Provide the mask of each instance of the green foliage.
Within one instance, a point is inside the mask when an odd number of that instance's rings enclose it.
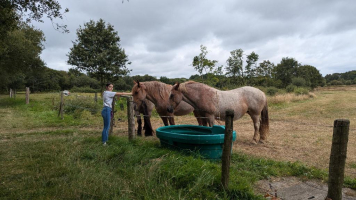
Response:
[[[304,87],[297,87],[296,89],[295,87],[294,93],[297,95],[305,95],[309,94],[309,89]]]
[[[346,84],[346,81],[348,81],[347,84],[356,84],[356,70],[352,70],[344,73],[338,73],[328,74],[325,76],[326,82],[329,85],[339,85]],[[352,82],[349,82],[350,81]]]
[[[329,82],[329,85],[343,85],[343,82],[338,80],[333,80]]]
[[[352,85],[353,83],[354,82],[350,80],[346,80],[345,83],[345,85]]]
[[[76,114],[75,116],[77,117],[81,115],[80,112],[82,112],[85,110],[90,112],[93,114],[95,114],[99,112],[102,106],[98,104],[98,103],[94,101],[94,98],[89,98],[85,96],[75,95],[69,96],[71,98],[66,99],[65,102],[64,110],[66,114],[71,114],[75,113]]]
[[[294,58],[290,58],[286,57],[281,59],[283,60],[275,67],[273,71],[275,80],[276,79],[281,80],[282,84],[283,89],[284,88],[288,85],[292,83],[292,78],[296,76],[297,74],[297,69],[300,65],[300,63],[296,60]]]
[[[305,79],[301,77],[295,77],[293,78],[292,79],[292,84],[298,87],[302,87],[307,86],[306,83]]]
[[[243,78],[244,77],[243,62],[243,50],[241,49],[237,49],[230,52],[231,55],[230,56],[226,61],[227,65],[225,69],[226,71],[226,75],[232,77],[232,78],[236,84],[237,82],[237,77],[240,76]]]
[[[74,86],[70,91],[72,92],[83,93],[93,93],[100,92],[96,89],[93,89],[89,87],[78,87]]]
[[[286,87],[286,92],[290,93],[294,92],[294,91],[297,87],[295,85],[291,84]]]
[[[52,0],[34,0],[30,1],[14,0],[8,1],[10,0],[4,0],[4,4],[2,1],[1,6],[7,5],[4,7],[15,11],[18,16],[17,17],[9,18],[13,21],[17,22],[21,19],[26,21],[27,23],[33,20],[39,22],[43,22],[43,16],[51,20],[56,27],[57,31],[59,28],[65,32],[70,32],[65,28],[68,26],[59,24],[52,21],[56,18],[63,19],[63,14],[64,14],[70,11],[66,8],[62,13],[62,8],[58,1]]]
[[[219,61],[214,60],[210,60],[206,58],[206,56],[208,52],[206,47],[202,45],[200,46],[201,54],[200,52],[199,56],[195,56],[193,60],[192,65],[194,68],[194,69],[198,71],[201,76],[203,72],[203,71],[211,73],[213,70],[215,66],[215,64]]]
[[[96,78],[102,87],[107,81],[113,82],[119,79],[122,75],[126,75],[131,71],[125,66],[130,63],[124,49],[119,46],[120,38],[114,28],[111,24],[106,24],[104,20],[100,19],[98,22],[91,21],[84,24],[84,28],[80,27],[77,31],[77,38],[72,47],[68,56],[68,64],[76,66],[76,69],[80,71],[88,72],[89,76]]]
[[[247,63],[246,67],[245,68],[245,73],[247,80],[251,80],[252,77],[255,77],[255,74],[257,63],[256,63],[259,58],[259,55],[254,52],[250,53],[252,54],[247,55],[246,63]],[[248,81],[247,82],[248,84]]]
[[[16,83],[15,83],[19,76],[27,75],[29,72],[37,70],[44,65],[43,61],[41,60],[39,56],[43,48],[42,43],[45,40],[42,31],[37,30],[30,26],[23,24],[19,25],[19,27],[11,31],[8,31],[5,37],[0,38],[0,69],[1,71],[0,78],[2,81],[0,83],[0,88],[5,89],[3,88],[16,87]]]
[[[278,89],[274,87],[268,87],[266,91],[267,95],[273,96],[277,94],[278,93]]]
[[[96,79],[88,77],[89,76],[83,75],[82,75],[75,77],[76,76],[71,76],[71,86],[80,87],[88,87],[98,89],[100,89],[100,84]]]
[[[324,80],[322,76],[319,71],[314,66],[308,65],[302,65],[297,68],[297,77],[299,77],[303,78],[306,82],[306,84],[302,86],[307,86],[313,88],[315,88],[319,86],[323,86],[323,82]]]

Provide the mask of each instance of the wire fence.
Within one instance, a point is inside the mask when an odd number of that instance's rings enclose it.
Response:
[[[349,148],[355,145],[356,141],[355,135],[356,129],[353,123],[355,121],[356,111],[355,109],[350,109],[348,114],[343,113],[335,114],[331,116],[327,115],[322,116],[322,120],[314,118],[316,116],[320,116],[320,110],[310,110],[303,113],[303,116],[294,115],[288,112],[276,114],[270,111],[269,113],[270,131],[275,131],[296,132],[296,134],[303,132],[306,134],[302,137],[306,138],[308,133],[316,133],[320,135],[326,135],[330,137],[325,140],[331,141],[330,135],[333,133],[333,121],[336,119],[349,119],[351,123],[349,131],[350,131]],[[102,98],[98,95],[95,99],[95,94],[87,95],[76,93],[71,93],[70,95],[64,97],[64,107],[71,107],[75,109],[85,110],[94,113],[100,112],[102,108]],[[208,117],[196,117],[191,114],[183,116],[174,116],[164,115],[160,116],[156,113],[149,115],[140,114],[140,117],[148,117],[156,123],[152,126],[165,126],[160,118],[164,117],[169,118],[174,117],[176,124],[187,124],[198,125],[197,118],[204,119],[208,119]],[[241,126],[245,127],[249,127],[248,130],[253,129],[253,122],[246,113],[246,116],[239,120],[234,122],[234,127],[238,127],[239,131]],[[345,173],[356,176],[356,158],[355,156],[356,152],[351,152],[355,155],[348,154],[352,160],[348,163],[349,165]],[[125,107],[124,99],[117,101],[116,105],[119,112],[121,122],[126,123],[124,119],[127,111],[127,107]],[[318,155],[322,152],[324,152],[324,156],[329,154],[331,148],[320,145],[316,147],[308,150],[310,151],[305,153]],[[48,100],[52,102],[53,106],[58,109],[57,105],[60,103],[60,92],[55,92],[49,94]],[[89,101],[97,107],[89,107],[74,103],[74,101]],[[127,127],[123,126],[116,126],[115,130],[123,132],[127,132]],[[224,125],[224,121],[222,121],[218,118],[216,118],[215,123],[220,125]],[[273,137],[275,133],[271,132],[269,137]],[[299,149],[302,153],[305,149]],[[251,139],[253,134],[252,132],[251,132]],[[284,126],[278,126],[282,124]],[[237,132],[238,135],[241,132]]]

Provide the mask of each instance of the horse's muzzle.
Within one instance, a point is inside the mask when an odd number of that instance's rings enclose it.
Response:
[[[172,106],[171,106],[167,108],[167,112],[172,113],[173,113],[174,110],[173,110]]]

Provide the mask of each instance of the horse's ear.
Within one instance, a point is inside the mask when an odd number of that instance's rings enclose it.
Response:
[[[180,85],[179,81],[178,83],[177,81],[175,85],[174,84],[174,89],[177,90],[178,90],[178,89]]]

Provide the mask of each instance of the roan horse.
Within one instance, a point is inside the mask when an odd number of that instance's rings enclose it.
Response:
[[[248,113],[253,121],[254,125],[254,130],[253,143],[257,144],[258,141],[264,143],[267,139],[269,132],[269,123],[267,101],[265,94],[260,90],[256,88],[247,86],[227,91],[221,91],[204,84],[192,81],[188,81],[180,84],[178,83],[173,86],[171,90],[170,101],[170,106],[167,107],[167,111],[172,112],[174,108],[183,102],[187,102],[197,110],[202,117],[207,117],[209,126],[213,126],[215,119],[225,121],[225,114],[226,110],[231,109],[234,111],[234,120],[241,118],[246,113]]]
[[[157,112],[160,116],[165,126],[171,125],[175,125],[174,116],[179,116],[186,115],[194,111],[194,114],[197,118],[198,124],[201,125],[207,124],[199,118],[197,113],[193,110],[195,109],[187,103],[183,102],[170,112],[167,111],[167,107],[169,106],[169,97],[172,86],[171,85],[156,81],[151,81],[143,82],[135,81],[132,90],[133,100],[137,107],[140,107],[143,101],[146,99],[152,102],[155,106]]]

